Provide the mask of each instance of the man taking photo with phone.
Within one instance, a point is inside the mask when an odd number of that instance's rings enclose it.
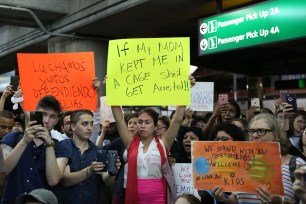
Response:
[[[5,188],[1,203],[6,203],[10,204],[15,202],[16,197],[21,194],[28,193],[35,189],[40,188],[48,189],[57,184],[62,176],[64,169],[60,169],[57,164],[57,160],[55,155],[53,139],[51,139],[50,132],[58,121],[58,119],[61,109],[60,104],[54,96],[46,96],[40,99],[36,107],[36,111],[42,112],[43,118],[43,126],[35,123],[38,121],[30,121],[25,129],[24,134],[20,132],[13,132],[6,135],[2,140],[1,146],[5,155],[6,177],[7,175]],[[58,158],[58,162],[61,162],[61,158]],[[57,148],[61,148],[59,143]]]

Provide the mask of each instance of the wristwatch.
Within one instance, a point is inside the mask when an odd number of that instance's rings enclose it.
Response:
[[[51,142],[49,144],[45,143],[45,147],[47,148],[50,147],[54,147],[54,143],[52,139]]]

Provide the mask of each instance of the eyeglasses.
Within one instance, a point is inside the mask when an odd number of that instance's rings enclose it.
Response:
[[[247,134],[248,132],[249,136],[252,136],[255,132],[259,135],[257,136],[265,136],[267,132],[272,132],[274,131],[270,129],[266,129],[260,128],[262,129],[247,129]]]
[[[228,136],[219,136],[215,138],[214,141],[233,141],[233,138]]]
[[[202,128],[205,127],[206,124],[204,123],[196,123],[195,126],[196,127]]]
[[[168,127],[161,126],[157,126],[157,128],[155,129],[160,130],[164,128],[165,129]]]

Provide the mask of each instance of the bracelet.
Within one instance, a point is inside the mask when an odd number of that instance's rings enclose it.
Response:
[[[51,142],[52,143],[47,144],[49,143],[45,143],[45,147],[47,148],[50,147],[54,147],[54,143],[52,139]]]

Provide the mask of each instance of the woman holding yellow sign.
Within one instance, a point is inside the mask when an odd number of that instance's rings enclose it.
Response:
[[[172,174],[167,159],[169,152],[177,134],[185,112],[185,106],[178,106],[169,127],[163,135],[159,138],[155,133],[158,121],[158,114],[153,109],[149,108],[142,110],[139,114],[138,120],[139,136],[136,136],[129,132],[123,117],[120,107],[112,106],[112,111],[117,124],[118,130],[123,143],[128,151],[128,171],[126,193],[126,204],[144,204],[149,203],[160,204],[173,203],[176,196],[174,189]],[[191,84],[195,84],[195,80],[191,75],[189,78]]]

